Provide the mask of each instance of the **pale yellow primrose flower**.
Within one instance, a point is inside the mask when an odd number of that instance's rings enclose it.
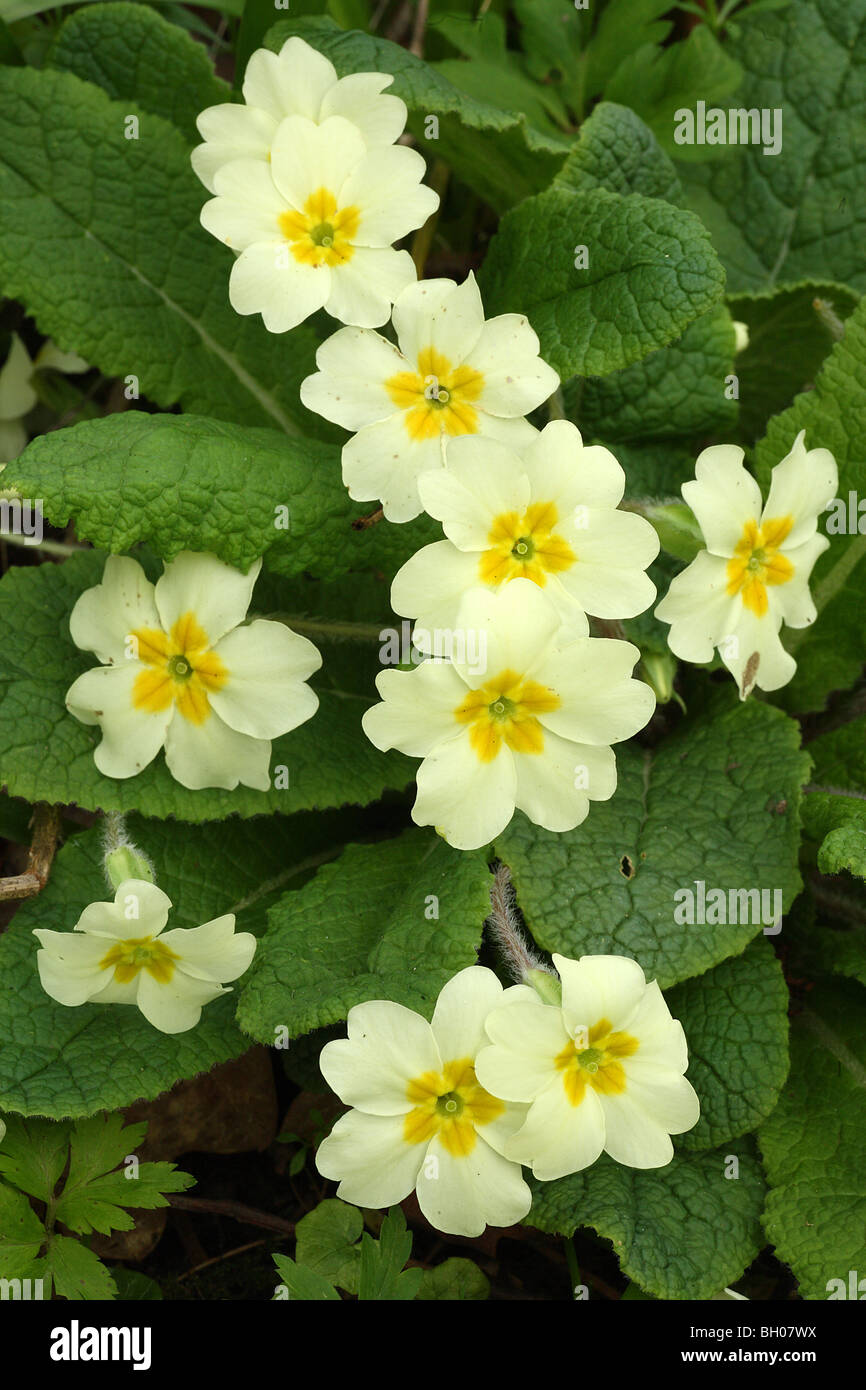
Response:
[[[214,106],[202,111],[195,121],[204,141],[191,152],[193,169],[210,192],[215,192],[214,179],[218,169],[238,158],[253,158],[267,163],[278,126],[287,116],[301,116],[317,124],[332,116],[343,116],[358,128],[368,148],[395,143],[404,130],[408,111],[402,99],[381,93],[394,81],[393,75],[379,72],[357,73],[340,79],[329,60],[299,37],[289,37],[277,54],[261,48],[252,53],[246,68],[242,91],[244,104],[232,102]]]
[[[605,619],[631,618],[647,609],[657,592],[645,571],[660,550],[655,528],[643,517],[617,509],[625,489],[625,473],[613,455],[601,446],[584,447],[577,427],[561,419],[550,423],[518,453],[495,440],[472,435],[450,441],[444,467],[421,475],[417,483],[426,512],[440,520],[448,539],[423,547],[400,569],[392,584],[391,603],[396,613],[416,619],[420,630],[454,629],[463,594],[477,584],[495,590],[517,578],[526,578],[544,589],[575,636],[590,633],[586,613]],[[429,650],[416,631],[416,641],[422,650]]]
[[[100,725],[103,737],[93,756],[100,771],[113,778],[133,777],[151,762],[163,746],[171,776],[188,788],[220,787],[231,790],[240,784],[267,791],[272,740],[300,725],[315,714],[319,697],[304,683],[322,664],[316,646],[281,623],[262,619],[243,623],[262,561],[256,561],[245,575],[211,555],[181,552],[153,586],[135,559],[110,556],[101,583],[80,595],[70,616],[70,634],[78,647],[95,653],[103,665],[80,675],[67,693],[66,706],[81,722]]]
[[[228,914],[195,928],[164,931],[172,902],[161,889],[142,879],[128,879],[118,886],[113,903],[95,902],[84,909],[72,932],[33,930],[42,945],[36,956],[40,978],[44,991],[64,1006],[114,1003],[136,1005],[151,1024],[160,1031],[172,1034],[187,1031],[198,1023],[203,1005],[230,991],[222,985],[241,976],[251,964],[257,942],[251,933],[235,933],[235,914]]]
[[[341,1100],[353,1108],[337,1122],[316,1153],[316,1165],[322,1176],[339,1181],[338,1197],[363,1207],[385,1207],[399,1203],[415,1189],[421,1210],[431,1225],[446,1233],[473,1237],[482,1234],[486,1225],[511,1226],[528,1213],[532,1199],[519,1165],[502,1157],[503,1146],[522,1122],[526,1109],[496,1099],[478,1084],[473,1068],[477,1049],[485,1043],[484,1018],[508,994],[490,969],[472,965],[451,978],[439,994],[431,1022],[400,1004],[376,1000],[353,1007],[348,1013],[348,1038],[327,1043],[320,1056],[320,1071]]]
[[[619,1163],[641,1169],[665,1166],[674,1157],[670,1136],[691,1129],[700,1117],[699,1097],[684,1076],[689,1061],[682,1024],[672,1018],[656,981],[648,984],[638,962],[618,955],[585,956],[576,961],[556,954],[552,958],[562,980],[562,1006],[543,1002],[528,985],[515,988],[484,1022],[490,1045],[479,1050],[475,1068],[481,1084],[500,1097],[530,1106],[525,1123],[504,1146],[505,1156],[530,1165],[536,1178],[551,1181],[593,1164],[604,1150]]]
[[[38,397],[32,383],[33,372],[49,368],[66,373],[80,373],[89,370],[89,366],[78,354],[62,352],[51,339],[46,340],[33,360],[17,333],[12,333],[9,353],[0,371],[0,465],[14,460],[22,452],[28,441],[28,435],[22,420],[36,404]]]
[[[683,484],[682,494],[697,519],[707,546],[672,582],[655,615],[672,626],[667,640],[675,656],[698,664],[710,661],[716,648],[745,698],[755,686],[767,691],[777,690],[792,679],[797,663],[782,645],[779,635],[783,622],[794,628],[806,628],[818,617],[808,586],[815,560],[830,544],[818,530],[818,518],[835,494],[839,477],[832,452],[821,448],[807,451],[801,430],[789,454],[773,470],[766,505],[756,480],[745,470],[743,449],[725,444],[704,450],[696,462],[696,480]]]
[[[424,471],[442,467],[445,443],[456,436],[477,435],[497,439],[515,449],[534,440],[538,431],[523,417],[549,397],[560,383],[556,372],[540,358],[538,337],[522,314],[504,314],[485,321],[482,301],[473,273],[460,285],[449,279],[429,279],[408,285],[397,298],[392,315],[399,347],[368,329],[349,328],[338,331],[317,349],[317,372],[304,380],[299,394],[307,408],[355,433],[342,450],[343,479],[353,500],[381,499],[386,519],[397,522],[409,521],[424,509],[417,482]]]
[[[506,827],[517,808],[549,831],[569,831],[585,819],[591,800],[609,800],[616,787],[616,766],[611,744],[632,736],[649,721],[656,703],[650,686],[630,676],[640,654],[634,645],[618,640],[575,637],[563,627],[559,611],[542,590],[529,579],[517,578],[494,593],[479,587],[467,594],[460,609],[450,661],[425,660],[411,672],[383,670],[375,682],[383,701],[366,711],[361,722],[368,738],[380,749],[394,748],[423,760],[417,772],[417,797],[411,814],[418,825],[433,825],[455,848],[472,849],[487,845]]]
[[[230,272],[229,301],[238,314],[261,314],[265,328],[274,333],[287,332],[321,308],[341,322],[371,328],[386,323],[399,292],[417,276],[409,251],[395,250],[392,244],[423,224],[439,205],[439,195],[422,183],[427,168],[420,153],[403,145],[368,146],[357,126],[336,114],[318,124],[297,114],[281,121],[274,136],[269,163],[244,157],[220,166],[213,177],[216,195],[201,211],[201,225],[239,254]]]

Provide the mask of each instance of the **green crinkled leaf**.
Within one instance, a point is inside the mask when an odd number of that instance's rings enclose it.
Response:
[[[488,1278],[472,1260],[452,1256],[432,1269],[423,1269],[416,1300],[483,1301],[489,1299],[490,1285]]]
[[[554,186],[579,194],[598,186],[622,195],[637,194],[676,203],[682,202],[682,190],[677,172],[650,129],[628,106],[605,101],[598,104],[589,117],[581,126],[578,138],[554,181]]]
[[[337,1199],[331,1198],[322,1201],[299,1221],[296,1228],[296,1254],[298,1262],[348,1293],[357,1294],[360,1271],[361,1249],[359,1243],[364,1227],[360,1209]]]
[[[656,1297],[667,1300],[705,1300],[738,1278],[764,1245],[760,1222],[765,1188],[759,1164],[750,1146],[740,1141],[729,1148],[698,1154],[677,1154],[666,1168],[639,1170],[616,1164],[605,1155],[585,1171],[544,1184],[532,1180],[533,1206],[525,1222],[545,1231],[571,1236],[579,1226],[589,1226],[612,1243],[624,1274]],[[738,1159],[738,1177],[725,1177],[733,1168],[731,1157]]]
[[[332,577],[346,569],[373,564],[392,573],[421,545],[437,538],[439,528],[426,516],[404,526],[379,525],[357,530],[351,525],[366,509],[350,500],[342,483],[337,446],[192,415],[154,415],[130,410],[37,437],[3,475],[3,485],[27,498],[42,499],[45,519],[61,527],[74,518],[78,536],[117,554],[143,542],[166,560],[183,550],[209,551],[243,570],[261,555],[273,572],[289,575],[308,573]]]
[[[866,69],[861,60],[866,0],[797,0],[780,11],[757,14],[726,42],[726,54],[740,62],[746,73],[744,83],[724,108],[782,110],[782,149],[777,155],[764,155],[761,144],[721,150],[723,157],[708,165],[690,165],[682,173],[691,206],[709,228],[728,274],[729,292],[740,293],[814,278],[843,282],[862,290],[866,285],[862,251],[866,213],[866,185],[860,175],[863,124],[866,117]]]
[[[722,47],[706,25],[697,25],[686,39],[663,48],[650,44],[644,45],[623,59],[605,88],[607,99],[629,104],[652,130],[665,150],[682,158],[702,159],[718,157],[717,146],[679,146],[674,142],[675,113],[683,107],[693,107],[699,98],[711,107],[734,93],[743,79],[743,69],[726,48]]]
[[[698,895],[697,880],[714,890],[781,889],[785,911],[802,886],[797,866],[800,789],[808,774],[810,759],[800,750],[797,724],[767,705],[736,702],[725,690],[700,719],[686,721],[653,752],[628,745],[617,749],[619,785],[612,801],[593,803],[586,821],[575,830],[557,836],[518,816],[496,841],[497,856],[510,867],[518,899],[530,930],[540,946],[573,958],[592,953],[615,953],[633,957],[663,989],[741,952],[762,924],[679,925],[674,918],[680,889]]]
[[[746,322],[749,332],[749,344],[737,357],[736,367],[740,389],[740,418],[744,440],[752,442],[765,431],[770,417],[788,406],[796,394],[810,386],[834,342],[834,333],[855,307],[859,297],[844,285],[813,281],[799,285],[736,296],[728,301],[733,318]],[[815,300],[820,302],[821,311],[816,311]]]
[[[82,1116],[156,1097],[177,1082],[244,1054],[250,1044],[232,1021],[240,987],[205,1007],[195,1029],[172,1036],[157,1031],[133,1007],[90,1004],[75,1008],[59,1005],[44,992],[37,974],[35,927],[71,931],[85,905],[111,897],[104,883],[99,831],[80,834],[59,851],[47,885],[37,898],[23,902],[0,942],[0,1038],[0,1110],[55,1117]],[[184,827],[182,835],[171,822],[127,821],[130,835],[155,863],[158,881],[174,903],[169,926],[194,927],[231,910],[237,913],[237,930],[261,931],[266,910],[294,879],[301,882],[312,866],[335,853],[333,816],[271,818],[263,835],[261,822],[232,822],[204,827]]]
[[[42,331],[110,376],[135,377],[142,393],[164,408],[180,402],[185,409],[241,422],[331,438],[335,435],[298,403],[299,382],[314,369],[316,335],[305,325],[280,338],[266,332],[259,316],[241,317],[231,309],[227,295],[232,256],[199,226],[200,209],[208,196],[191,170],[187,141],[173,125],[126,100],[114,102],[100,89],[69,73],[0,67],[0,217],[5,231],[0,244],[0,284],[6,295],[22,300]],[[140,116],[139,139],[125,139],[125,119],[130,113]]]
[[[566,409],[587,430],[606,441],[699,437],[712,430],[724,431],[735,424],[738,413],[737,401],[725,396],[730,373],[734,372],[734,331],[730,314],[724,305],[718,305],[689,324],[681,338],[625,369],[600,377],[579,378],[565,390]]]
[[[191,145],[200,141],[194,119],[204,108],[230,100],[230,86],[215,75],[204,46],[145,5],[110,1],[71,13],[60,28],[49,55],[49,66],[71,73],[104,89],[111,98],[131,103],[152,114],[165,118],[179,129]]]
[[[823,708],[831,691],[848,688],[861,675],[864,659],[861,618],[866,602],[866,535],[859,532],[836,534],[834,511],[819,518],[819,529],[828,535],[830,548],[818,558],[809,583],[819,616],[811,628],[784,631],[784,643],[799,665],[792,682],[777,694],[785,708],[803,711]],[[849,493],[853,491],[856,499],[866,496],[866,465],[862,443],[866,433],[866,300],[862,300],[846,323],[844,336],[825,360],[812,390],[798,397],[791,407],[770,421],[766,435],[756,447],[756,472],[766,489],[772,467],[787,455],[799,430],[806,430],[806,448],[826,447],[834,454],[839,470],[838,497],[841,503],[842,523],[848,529]],[[866,519],[856,515],[853,520],[866,531]]]
[[[863,1181],[863,1155],[866,1142],[866,1045],[862,1025],[864,993],[854,982],[817,985],[792,1023],[791,1074],[777,1107],[757,1133],[770,1186],[764,1217],[767,1238],[775,1245],[777,1256],[791,1266],[805,1299],[826,1299],[834,1291],[830,1281],[839,1278],[848,1289],[849,1271],[866,1269],[866,1196]]]
[[[807,796],[803,803],[804,835],[818,844],[817,862],[820,873],[832,875],[844,870],[866,880],[866,798],[838,793],[816,791]]]
[[[815,762],[814,781],[824,789],[845,794],[846,788],[866,794],[866,718],[861,716],[819,735],[810,741],[809,750]]]
[[[540,337],[542,355],[565,379],[575,374],[599,376],[624,368],[678,338],[687,326],[721,297],[725,277],[703,227],[693,215],[660,200],[633,194],[624,197],[597,186],[576,194],[556,185],[506,214],[491,242],[480,277],[487,313],[523,312]],[[588,267],[575,268],[576,247],[588,248]]]
[[[290,1038],[344,1019],[352,1005],[372,999],[392,999],[429,1016],[439,990],[456,971],[474,963],[483,922],[489,911],[489,873],[482,854],[456,852],[428,830],[414,829],[394,839],[367,846],[348,846],[337,864],[324,866],[309,885],[281,900],[269,913],[268,930],[245,981],[237,1014],[239,1025],[256,1039],[273,1042],[275,1027],[286,1026]]]
[[[674,1140],[683,1150],[701,1150],[724,1144],[754,1129],[774,1109],[788,1073],[788,991],[779,962],[767,941],[756,940],[741,955],[732,957],[703,974],[682,983],[669,992],[666,1001],[673,1016],[682,1022],[688,1044],[689,1065],[687,1074],[701,1101],[701,1116],[696,1126]]]
[[[92,761],[100,730],[80,723],[65,710],[65,695],[76,677],[96,663],[92,656],[75,648],[69,636],[68,617],[80,592],[100,582],[106,556],[98,552],[82,552],[62,564],[12,568],[0,582],[0,628],[5,633],[0,649],[0,780],[12,795],[64,804],[72,802],[89,810],[137,810],[152,817],[172,816],[192,823],[235,815],[249,816],[375,801],[386,787],[404,788],[415,774],[412,761],[396,753],[381,754],[365,739],[360,722],[364,709],[376,697],[371,683],[368,695],[334,687],[326,667],[312,684],[319,690],[320,706],[313,719],[273,742],[271,769],[287,768],[289,786],[264,792],[240,786],[233,791],[212,788],[196,791],[185,788],[170,776],[162,754],[135,778],[117,780],[102,775]]]
[[[450,165],[461,179],[499,210],[544,187],[557,171],[568,148],[567,139],[534,130],[521,111],[502,111],[498,106],[466,95],[435,69],[393,42],[355,30],[343,32],[329,18],[281,20],[267,33],[266,46],[277,52],[291,34],[299,35],[330,59],[341,77],[353,72],[388,71],[396,78],[389,92],[403,99],[409,110],[408,127],[427,158],[438,158]],[[438,118],[438,136],[431,135],[428,117]]]

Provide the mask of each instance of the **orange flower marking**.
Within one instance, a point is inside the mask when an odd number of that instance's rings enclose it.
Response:
[[[562,704],[555,692],[537,682],[529,680],[510,670],[505,670],[480,689],[470,692],[454,712],[456,720],[470,725],[470,744],[482,763],[492,761],[498,754],[504,742],[513,752],[537,754],[543,750],[544,740],[543,730],[537,716],[556,710]]]
[[[638,1040],[626,1032],[613,1031],[609,1020],[602,1018],[588,1030],[588,1047],[579,1048],[572,1039],[555,1058],[555,1067],[563,1073],[563,1083],[569,1103],[577,1107],[583,1100],[587,1085],[599,1093],[609,1095],[620,1094],[626,1089],[626,1073],[619,1059],[633,1055],[639,1047]]]
[[[452,436],[473,434],[478,432],[478,417],[472,403],[479,399],[484,385],[483,375],[468,365],[453,367],[450,361],[434,347],[428,347],[418,354],[418,372],[406,371],[397,373],[384,383],[393,402],[405,412],[404,423],[410,439],[416,441],[432,438],[442,433]]]
[[[113,969],[115,983],[124,984],[134,979],[143,967],[159,984],[170,983],[174,973],[174,962],[181,958],[159,940],[144,937],[124,940],[111,947],[99,963],[101,969]]]
[[[531,505],[522,516],[515,511],[500,514],[494,519],[488,538],[490,548],[481,555],[479,563],[479,578],[483,582],[495,587],[516,577],[528,578],[541,587],[545,586],[548,574],[565,571],[577,562],[577,557],[567,542],[554,532],[559,514],[553,502],[539,502]]]
[[[448,1153],[455,1157],[466,1157],[474,1148],[477,1141],[476,1129],[488,1124],[505,1110],[504,1103],[489,1094],[477,1081],[471,1059],[465,1058],[446,1063],[441,1074],[431,1071],[411,1080],[407,1088],[407,1097],[414,1107],[405,1117],[403,1135],[405,1142],[411,1144],[426,1143],[436,1135]]]
[[[288,211],[278,216],[280,230],[289,242],[293,256],[301,263],[317,267],[323,264],[333,267],[348,262],[354,254],[353,240],[358,231],[361,215],[358,207],[350,206],[338,210],[337,200],[329,190],[321,187],[307,198],[302,212]]]
[[[162,712],[174,703],[182,716],[194,724],[201,725],[210,717],[211,710],[208,693],[220,690],[228,678],[228,671],[218,656],[209,649],[209,638],[190,611],[178,618],[168,635],[157,629],[140,629],[129,634],[137,642],[137,657],[148,669],[139,674],[133,686],[132,698],[135,708],[150,713]]]
[[[783,585],[793,577],[795,570],[790,560],[780,552],[780,547],[792,529],[793,519],[790,515],[764,521],[760,526],[754,518],[745,524],[742,536],[735,549],[735,553],[727,565],[727,593],[731,596],[740,594],[744,605],[758,617],[763,617],[768,609],[767,585]]]

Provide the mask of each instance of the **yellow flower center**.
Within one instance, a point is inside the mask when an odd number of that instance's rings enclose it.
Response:
[[[516,577],[528,578],[541,587],[545,586],[548,574],[566,570],[576,563],[577,557],[567,542],[554,533],[559,514],[553,502],[538,502],[531,505],[523,515],[515,511],[500,514],[493,521],[488,538],[490,548],[480,556],[479,579],[495,587]]]
[[[760,618],[768,611],[767,585],[782,585],[793,577],[795,569],[791,561],[778,550],[792,529],[793,519],[790,515],[767,520],[761,526],[754,518],[745,524],[742,537],[735,548],[735,553],[727,565],[727,592],[730,597],[740,593],[744,605]]]
[[[602,1018],[588,1030],[588,1047],[578,1046],[572,1039],[554,1059],[556,1068],[563,1073],[563,1083],[568,1101],[573,1106],[578,1106],[583,1100],[587,1084],[598,1093],[609,1095],[620,1094],[626,1089],[626,1075],[619,1059],[633,1055],[637,1051],[639,1044],[637,1039],[625,1032],[613,1031],[609,1020]]]
[[[170,983],[174,973],[174,962],[181,958],[161,941],[146,937],[124,940],[111,947],[99,963],[101,969],[113,969],[116,983],[124,984],[132,981],[143,967],[159,984]]]
[[[443,433],[452,436],[475,434],[478,430],[478,416],[472,404],[480,398],[484,384],[484,375],[467,365],[453,367],[449,360],[432,346],[422,350],[418,356],[418,372],[402,371],[386,380],[385,386],[393,402],[405,412],[404,423],[410,439],[416,441],[432,438]]]
[[[553,712],[562,703],[555,692],[510,670],[505,670],[481,688],[470,692],[454,712],[457,722],[470,724],[470,744],[481,762],[492,761],[498,754],[504,742],[513,752],[537,754],[543,750],[544,737],[537,715]]]
[[[289,242],[293,256],[299,262],[317,267],[323,264],[333,267],[348,262],[354,254],[353,240],[358,231],[361,213],[357,207],[351,206],[339,210],[335,196],[324,187],[320,187],[305,202],[303,212],[289,211],[282,213],[278,218],[280,230]]]
[[[407,1096],[414,1108],[405,1116],[403,1133],[404,1141],[410,1144],[426,1143],[436,1135],[448,1153],[455,1157],[465,1157],[473,1151],[477,1140],[476,1128],[488,1124],[505,1110],[504,1103],[490,1095],[477,1081],[471,1059],[464,1058],[446,1063],[441,1074],[431,1071],[412,1079],[407,1086]]]
[[[195,725],[203,724],[210,716],[211,710],[208,693],[220,690],[228,678],[228,671],[218,656],[209,649],[209,639],[193,614],[188,611],[174,623],[169,635],[158,629],[139,629],[130,634],[137,641],[137,657],[148,669],[140,673],[134,682],[132,696],[134,708],[151,713],[164,711],[174,702],[181,715]]]

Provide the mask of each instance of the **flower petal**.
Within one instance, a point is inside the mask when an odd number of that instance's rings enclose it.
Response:
[[[212,647],[228,632],[243,622],[251,599],[253,588],[261,568],[261,560],[256,560],[245,574],[212,555],[183,551],[167,565],[155,588],[155,599],[163,629],[169,633],[177,620],[190,612],[194,615]]]
[[[413,519],[423,511],[417,484],[418,477],[432,468],[442,466],[442,441],[436,436],[415,442],[408,437],[404,412],[398,412],[385,419],[361,429],[344,447],[342,453],[342,477],[352,499],[360,502],[380,498],[386,519],[392,522],[405,522]]]
[[[655,707],[655,696],[647,683],[632,678],[630,673],[639,657],[639,650],[631,644],[618,639],[576,638],[558,650],[547,653],[537,666],[537,680],[557,692],[561,702],[559,708],[539,715],[540,722],[547,729],[575,742],[596,745],[612,744],[632,736],[649,722]]]
[[[383,751],[394,748],[410,756],[424,757],[441,742],[463,733],[455,718],[454,711],[466,695],[466,687],[449,663],[424,661],[413,671],[382,671],[375,681],[383,702],[368,709],[361,720],[365,734],[375,746]]]
[[[479,1051],[476,1060],[476,1075],[482,1086],[492,1094],[507,1101],[533,1102],[556,1075],[555,1058],[570,1042],[560,1008],[545,1004],[536,996],[532,999],[516,998],[491,1011],[485,1022],[485,1030],[492,1044]]]
[[[331,1041],[322,1049],[319,1060],[320,1069],[327,1082],[343,1102],[369,1114],[383,1116],[406,1115],[415,1104],[409,1093],[410,1082],[429,1072],[439,1074],[443,1061],[429,1023],[418,1014],[402,1005],[389,1001],[375,1000],[350,1008],[347,1021],[348,1038]]]
[[[417,273],[408,251],[389,248],[370,248],[360,245],[355,248],[351,259],[332,269],[329,294],[323,304],[326,311],[341,322],[368,328],[375,328],[387,323],[393,302],[404,286],[412,281]]]
[[[388,1207],[399,1203],[413,1191],[426,1151],[424,1144],[409,1144],[403,1137],[403,1116],[374,1116],[351,1110],[338,1120],[328,1137],[320,1144],[316,1154],[316,1167],[323,1177],[339,1181],[337,1197],[362,1207]]]
[[[191,162],[196,175],[210,192],[215,192],[215,178],[218,171],[224,166],[240,159],[261,161],[266,167],[269,156],[270,146],[277,128],[278,121],[264,110],[233,103],[223,103],[206,109],[197,116],[196,123],[204,142],[191,151]]]
[[[474,275],[471,271],[461,286],[446,278],[421,280],[405,289],[394,305],[393,322],[401,351],[415,368],[421,353],[431,348],[446,359],[451,366],[462,365],[478,342],[485,321],[481,297]]]
[[[138,975],[137,1004],[145,1018],[158,1030],[167,1034],[175,1034],[187,1031],[198,1024],[203,1006],[221,995],[231,992],[216,985],[192,979],[176,968],[169,982],[157,982],[147,970],[141,970]]]
[[[493,971],[481,966],[470,966],[460,971],[450,979],[440,992],[434,1010],[431,1025],[443,1062],[468,1058],[474,1060],[479,1048],[488,1042],[484,1027],[486,1017],[502,1000],[503,988]]]
[[[248,62],[243,81],[243,97],[248,106],[262,108],[278,121],[289,115],[296,114],[317,122],[324,99],[337,84],[337,73],[326,57],[299,37],[293,36],[286,41],[277,55],[264,48],[255,49]]]
[[[597,1094],[590,1086],[585,1087],[581,1101],[576,1107],[570,1104],[561,1077],[556,1076],[532,1104],[525,1123],[506,1146],[506,1153],[517,1161],[531,1165],[534,1176],[543,1181],[553,1180],[584,1169],[596,1161],[602,1152],[605,1141],[605,1117]]]
[[[550,397],[559,385],[559,375],[539,356],[540,348],[539,339],[523,315],[510,313],[498,316],[485,322],[478,340],[467,356],[469,364],[483,375],[484,382],[480,406],[492,415],[506,417],[523,416],[539,406]]]
[[[425,510],[441,522],[446,535],[453,544],[463,551],[483,551],[491,545],[491,527],[500,514],[512,512],[524,513],[531,499],[530,485],[519,455],[497,441],[479,436],[461,436],[450,441],[447,447],[446,466],[423,474],[419,479],[419,490]]]
[[[300,394],[302,403],[309,409],[344,428],[355,431],[394,415],[394,404],[384,384],[387,379],[406,368],[407,364],[396,347],[379,334],[369,329],[346,327],[337,331],[318,348],[316,355],[317,372],[301,382]]]
[[[276,187],[294,209],[302,211],[309,197],[321,188],[327,189],[337,201],[339,207],[351,199],[342,200],[341,191],[356,165],[366,158],[367,149],[361,134],[352,123],[340,116],[330,116],[318,126],[306,117],[293,115],[282,120],[274,137],[271,152],[271,172]]]
[[[748,520],[758,521],[762,512],[761,492],[757,482],[744,468],[744,451],[735,445],[717,445],[704,450],[696,461],[696,479],[682,484],[682,495],[697,519],[709,551],[717,556],[728,557],[733,555]]]
[[[129,557],[108,556],[101,583],[80,594],[70,614],[70,636],[77,647],[95,653],[101,663],[106,666],[125,663],[129,654],[128,635],[140,627],[153,628],[160,626],[154,598],[154,588],[137,562]]]
[[[478,1136],[471,1152],[464,1156],[455,1156],[448,1152],[437,1136],[432,1139],[417,1179],[416,1190],[421,1211],[433,1227],[446,1233],[470,1237],[480,1236],[487,1225],[505,1227],[515,1225],[529,1212],[532,1192],[524,1181],[520,1165],[503,1157]]]
[[[75,930],[96,935],[104,939],[123,940],[132,937],[144,937],[153,938],[161,934],[167,922],[172,903],[169,897],[153,883],[137,879],[128,879],[118,885],[113,902],[95,902],[86,906],[75,925]]]
[[[835,495],[838,485],[838,470],[833,454],[825,448],[807,450],[804,442],[805,430],[800,430],[790,452],[772,471],[769,493],[763,515],[767,519],[789,516],[793,519],[793,525],[784,542],[785,555],[812,538],[817,528],[818,518]]]
[[[260,619],[246,626],[235,628],[216,645],[215,654],[226,666],[228,677],[223,687],[208,694],[212,708],[230,728],[258,739],[273,739],[299,726],[315,714],[319,703],[318,696],[303,682],[322,665],[321,655],[312,642],[290,630],[284,623]]]
[[[275,187],[268,164],[260,160],[242,159],[227,163],[218,169],[213,177],[217,195],[203,206],[200,216],[201,225],[220,241],[235,251],[243,251],[259,242],[282,244],[288,250],[279,225],[279,216],[287,210],[286,201]]]
[[[194,724],[179,714],[172,720],[165,738],[166,763],[173,777],[184,786],[194,790],[210,787],[232,790],[239,784],[265,791],[270,788],[271,741],[254,738],[230,728],[214,710],[202,724]]]
[[[355,242],[363,247],[388,247],[411,231],[417,229],[439,208],[439,194],[422,182],[426,172],[426,163],[419,152],[404,145],[392,145],[376,148],[359,161],[341,187],[341,203],[361,208],[361,218]]]
[[[460,849],[475,849],[489,844],[505,827],[513,816],[516,781],[514,757],[504,746],[490,762],[482,762],[473,751],[467,733],[461,733],[458,737],[436,745],[421,764],[416,774],[417,796],[412,811],[412,818],[418,825],[433,825],[453,847]]]
[[[229,298],[233,309],[240,315],[262,314],[262,321],[268,332],[279,334],[291,330],[323,306],[331,293],[332,279],[331,269],[325,264],[314,266],[297,262],[291,254],[285,241],[259,243],[247,247],[233,264],[229,282]]]
[[[35,929],[34,933],[42,945],[36,954],[37,966],[42,987],[49,996],[65,1006],[78,1006],[90,1000],[108,984],[112,973],[99,967],[108,949],[104,938],[75,936],[69,932]]]
[[[235,914],[229,913],[195,928],[176,928],[163,934],[160,940],[180,957],[177,969],[197,980],[213,983],[226,983],[237,979],[250,967],[257,945],[256,937],[250,933],[235,931]]]
[[[738,596],[727,593],[727,564],[723,558],[702,550],[689,565],[673,579],[666,595],[656,607],[654,616],[671,625],[668,642],[672,652],[682,659],[699,664],[712,661],[717,644],[736,631],[742,604]]]
[[[609,746],[593,747],[564,739],[546,729],[544,736],[544,746],[540,753],[515,758],[517,774],[516,806],[536,824],[550,831],[563,832],[574,828],[583,822],[589,811],[589,800],[609,800],[616,788],[616,765],[614,753]]]
[[[97,667],[86,672],[75,681],[66,696],[66,708],[83,723],[101,725],[102,741],[94,751],[94,760],[98,769],[108,777],[123,778],[134,776],[150,764],[164,743],[174,715],[173,703],[162,710],[151,712],[136,708],[133,702],[133,687],[140,673],[147,668],[132,660],[121,667]]]
[[[621,1029],[634,1013],[648,986],[644,973],[637,961],[621,955],[584,955],[578,961],[554,953],[552,958],[562,980],[563,1008],[569,1028],[585,1027],[590,1028],[602,1019],[607,1019],[615,1030]]]
[[[391,606],[397,614],[418,619],[415,641],[420,650],[429,651],[435,643],[430,635],[436,631],[453,633],[456,629],[460,605],[465,594],[479,580],[477,555],[460,551],[448,539],[422,547],[402,567],[394,578],[391,589]]]
[[[323,120],[332,115],[343,116],[359,129],[368,147],[391,144],[397,140],[404,130],[408,114],[406,104],[394,95],[382,95],[383,90],[395,80],[391,74],[375,72],[348,74],[339,80],[325,95],[322,101],[319,118]]]

